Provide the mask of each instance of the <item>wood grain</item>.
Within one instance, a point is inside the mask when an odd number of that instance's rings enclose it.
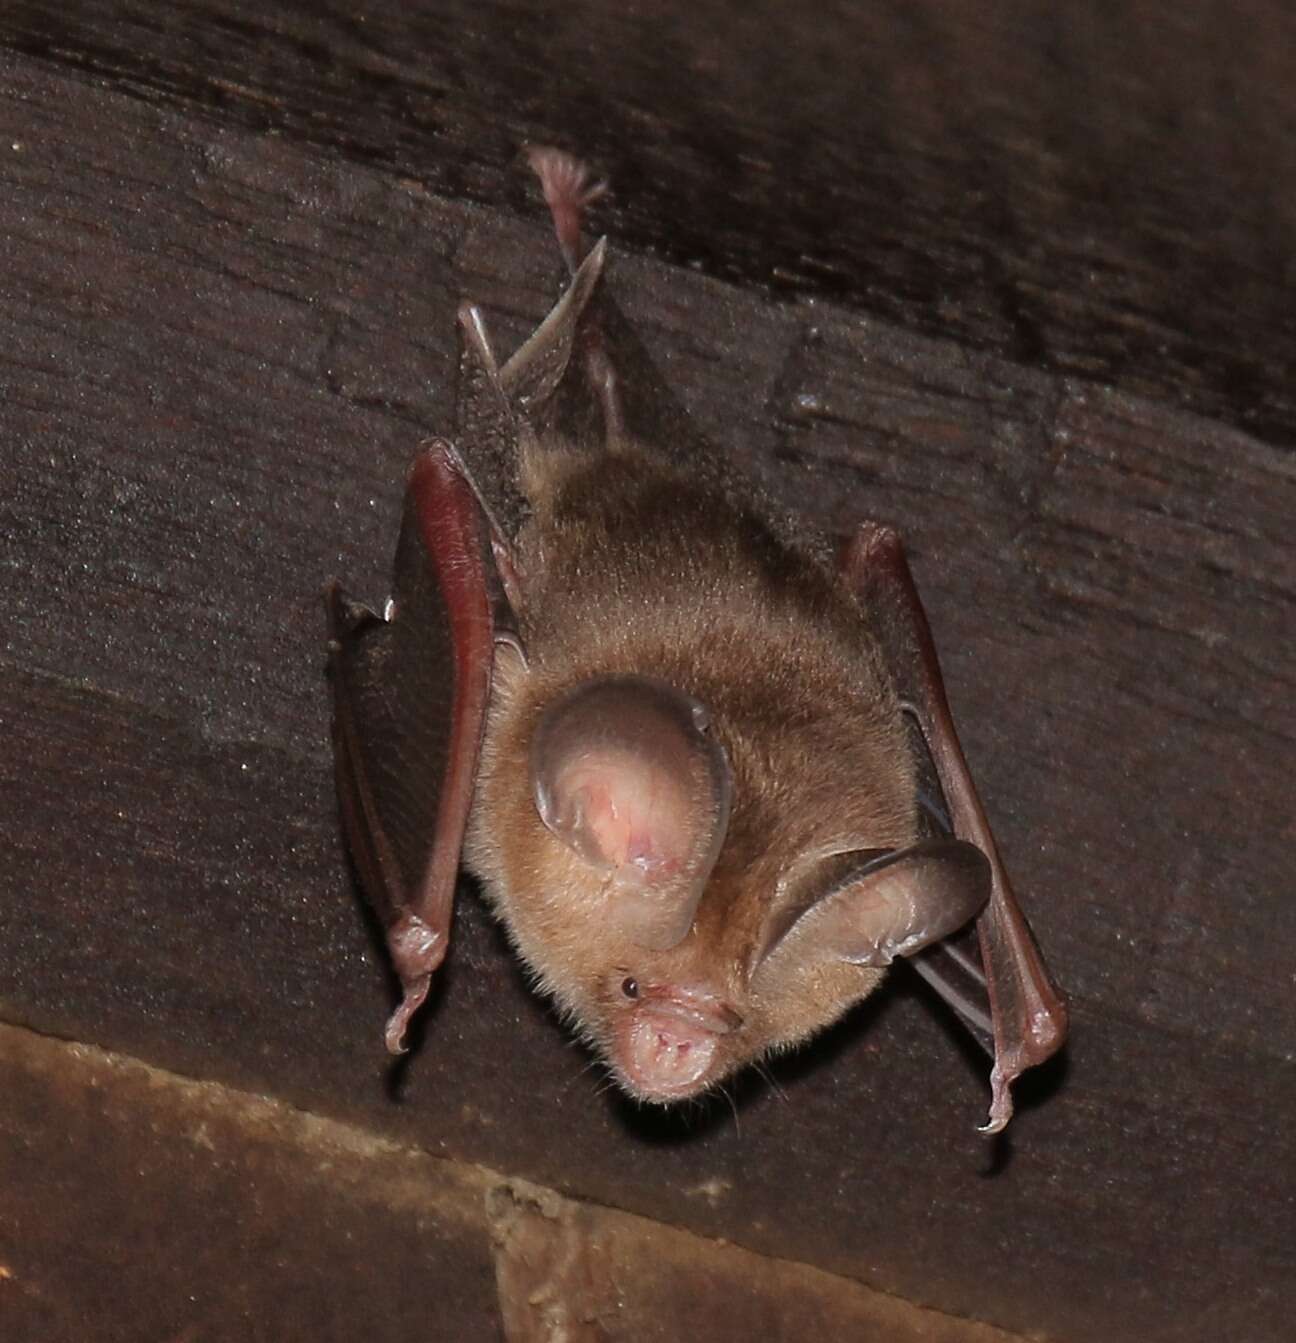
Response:
[[[1041,367],[1171,400],[1291,447],[1296,435],[1290,371],[1296,359],[1292,239],[1296,224],[1296,14],[1279,0],[1234,3],[970,6],[958,0],[828,0],[807,16],[779,0],[652,5],[641,11],[581,0],[552,7],[466,0],[355,6],[336,0],[193,0],[161,7],[144,0],[22,0],[0,13],[0,43],[205,121],[271,131],[490,207],[525,208],[514,159],[522,141],[559,142],[603,162],[618,189],[609,218],[623,245],[750,285],[830,298],[849,308]]]

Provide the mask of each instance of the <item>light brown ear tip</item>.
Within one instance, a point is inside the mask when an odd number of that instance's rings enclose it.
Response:
[[[642,925],[627,930],[632,941],[638,946],[647,951],[662,952],[670,950],[684,940],[692,923],[691,916],[682,931],[677,931],[678,925],[673,923],[667,928],[658,930],[649,925]]]

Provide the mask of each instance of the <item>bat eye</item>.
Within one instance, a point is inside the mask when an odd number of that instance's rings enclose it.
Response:
[[[631,977],[627,977],[621,984],[621,990],[626,997],[633,1000],[639,998],[639,985],[635,979]]]

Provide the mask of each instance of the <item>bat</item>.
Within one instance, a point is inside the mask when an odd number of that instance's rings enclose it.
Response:
[[[386,1046],[396,1053],[449,947],[454,889],[461,864],[475,874],[525,964],[631,1097],[665,1104],[699,1094],[763,1055],[801,1043],[872,992],[895,957],[907,957],[993,1058],[988,1132],[1001,1131],[1012,1115],[1011,1082],[1062,1047],[1068,1014],[1011,888],[954,729],[930,632],[896,532],[866,520],[841,544],[776,506],[700,440],[602,285],[607,240],[585,249],[582,217],[604,189],[578,160],[538,147],[528,154],[547,201],[568,277],[560,297],[531,336],[501,364],[477,307],[459,308],[460,360],[454,435],[424,445],[409,475],[390,598],[381,615],[332,584],[328,594],[336,776],[343,826],[362,886],[380,920],[404,996],[387,1024]]]

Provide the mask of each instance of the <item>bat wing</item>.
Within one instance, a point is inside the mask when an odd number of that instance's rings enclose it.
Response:
[[[1011,1084],[1022,1072],[1052,1056],[1064,1043],[1068,1026],[1067,1005],[1050,974],[1011,887],[961,749],[945,695],[934,644],[897,534],[888,528],[866,523],[849,544],[843,560],[843,575],[871,617],[903,706],[921,732],[954,834],[977,845],[991,864],[992,883],[990,900],[976,922],[975,945],[966,935],[949,939],[913,962],[921,974],[937,989],[974,1036],[993,1053],[991,1109],[983,1131],[991,1133],[1004,1129],[1012,1114]]]
[[[448,946],[454,890],[478,760],[502,598],[492,558],[489,526],[462,465],[449,445],[438,440],[421,453],[410,472],[394,569],[392,600],[383,616],[350,599],[336,583],[329,589],[330,663],[334,692],[333,735],[337,784],[345,832],[363,888],[382,924],[404,998],[387,1025],[386,1044],[392,1052],[401,1052],[407,1023],[424,1000]]]
[[[530,511],[519,482],[521,455],[534,438],[566,374],[584,310],[598,282],[603,260],[602,245],[587,257],[548,316],[507,364],[498,365],[480,311],[468,304],[459,313],[461,349],[457,412],[458,449],[439,439],[424,449],[410,472],[394,569],[392,601],[382,616],[332,586],[328,593],[335,767],[344,830],[365,892],[381,922],[404,996],[385,1029],[388,1050],[401,1053],[405,1033],[448,949],[454,890],[474,787],[497,640],[517,640],[516,624],[496,566],[498,554],[511,581],[516,581],[508,547]]]

